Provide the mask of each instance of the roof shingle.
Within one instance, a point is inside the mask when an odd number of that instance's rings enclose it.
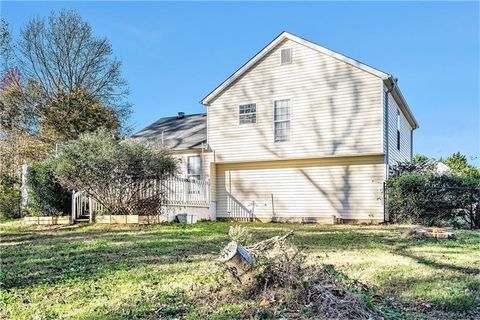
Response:
[[[175,150],[181,150],[196,149],[201,147],[202,143],[206,143],[207,137],[207,117],[206,113],[186,115],[182,118],[177,117],[177,116],[161,118],[145,128],[132,135],[131,138],[134,139],[162,142],[162,131],[163,133],[163,141],[165,145]]]

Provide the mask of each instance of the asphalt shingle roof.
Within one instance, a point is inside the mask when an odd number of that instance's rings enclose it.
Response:
[[[162,140],[162,131],[163,133],[163,140],[165,145],[175,150],[183,150],[199,148],[201,147],[202,143],[206,143],[207,137],[207,115],[204,113],[200,114],[185,115],[183,118],[178,118],[177,116],[160,118],[160,119],[143,129],[132,135],[131,138],[136,139],[161,142]]]

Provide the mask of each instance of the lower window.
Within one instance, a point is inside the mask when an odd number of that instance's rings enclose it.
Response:
[[[201,173],[202,169],[201,158],[200,156],[189,156],[187,159],[187,177],[188,179],[199,180],[201,179]]]

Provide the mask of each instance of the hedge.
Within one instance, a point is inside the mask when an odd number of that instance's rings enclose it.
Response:
[[[457,175],[441,175],[427,174],[416,172],[409,172],[404,174],[392,177],[387,182],[388,204],[388,210],[391,221],[395,223],[413,223],[431,226],[432,225],[459,225],[466,226],[473,229],[480,228],[480,179],[473,177],[469,177]]]
[[[10,219],[22,217],[23,213],[21,209],[21,201],[20,182],[19,178],[13,175],[2,172],[0,172],[0,219]]]
[[[71,193],[57,182],[54,175],[55,163],[55,158],[41,162],[35,163],[28,168],[27,174],[28,200],[28,214],[32,216],[58,216],[68,214],[71,207]]]

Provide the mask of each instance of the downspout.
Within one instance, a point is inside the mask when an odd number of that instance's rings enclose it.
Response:
[[[385,117],[385,126],[384,131],[385,129],[386,143],[386,147],[385,154],[387,169],[386,178],[388,178],[389,154],[389,95],[394,89],[396,85],[397,80],[392,78],[393,77],[389,77],[390,84],[390,88],[386,90],[385,99],[385,106],[386,112]]]
[[[202,173],[201,179],[204,180],[205,178],[204,157],[204,149],[205,147],[203,142],[202,141],[201,148],[201,175]]]
[[[410,151],[411,149],[410,153],[411,153],[410,161],[413,162],[413,133],[414,129],[411,129],[410,132]]]
[[[386,170],[385,174],[384,191],[384,222],[389,222],[388,206],[387,202],[388,192],[387,188],[386,181],[389,175],[389,118],[389,94],[394,90],[396,83],[396,79],[394,79],[390,76],[388,79],[390,83],[390,88],[387,89],[385,96],[385,129],[384,127],[386,140],[385,160],[386,164],[385,168]]]

